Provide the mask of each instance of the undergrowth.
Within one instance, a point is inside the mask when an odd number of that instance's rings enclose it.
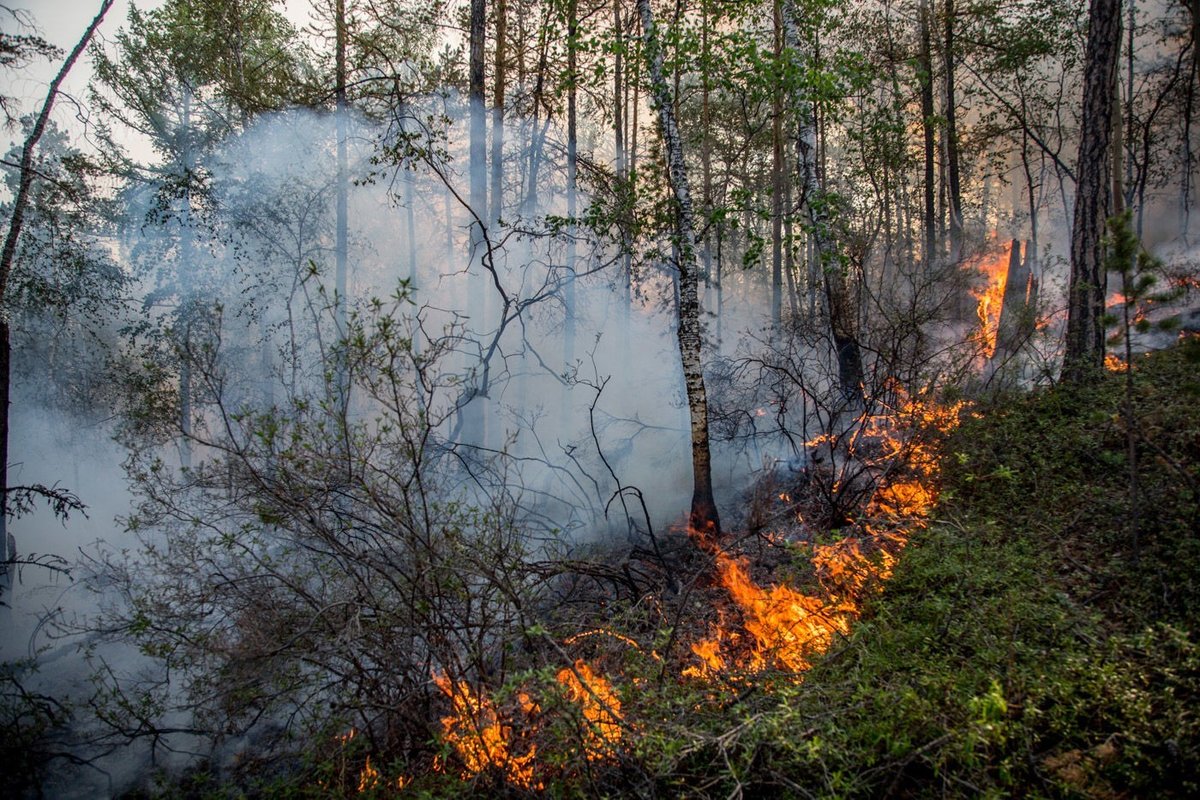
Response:
[[[680,642],[671,630],[662,630],[651,648],[627,649],[610,665],[620,697],[626,735],[618,752],[594,762],[571,758],[579,726],[548,729],[538,754],[563,763],[542,786],[519,788],[482,775],[466,782],[451,774],[424,774],[404,784],[405,796],[482,796],[509,795],[689,797],[1191,797],[1200,795],[1200,585],[1196,563],[1200,555],[1200,342],[1137,360],[1134,386],[1139,500],[1129,504],[1122,375],[1110,374],[1093,386],[995,398],[964,422],[942,445],[941,502],[931,524],[912,538],[884,591],[869,601],[862,617],[799,681],[789,674],[719,677],[707,683],[678,679],[661,655]],[[355,769],[346,769],[340,752],[307,784],[274,783],[251,794],[304,797],[355,794]],[[399,765],[365,795],[394,796]],[[1133,509],[1138,511],[1139,547],[1132,545]]]
[[[659,786],[664,794],[746,795],[814,797],[1023,796],[1064,797],[1195,797],[1200,792],[1200,633],[1197,629],[1200,496],[1200,344],[1192,343],[1138,360],[1135,374],[1140,547],[1133,551],[1119,375],[1109,375],[1092,388],[999,398],[961,426],[944,445],[941,501],[934,524],[912,540],[890,582],[849,636],[794,687],[781,688],[708,731],[708,744],[681,761],[663,761]]]

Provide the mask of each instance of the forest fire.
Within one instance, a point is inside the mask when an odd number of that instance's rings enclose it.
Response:
[[[586,758],[593,761],[606,757],[621,739],[621,705],[610,683],[601,675],[594,672],[586,662],[577,659],[572,668],[564,668],[558,672],[556,680],[566,688],[569,699],[579,704],[588,727],[583,736]]]
[[[453,747],[463,769],[463,777],[468,778],[488,770],[496,770],[512,785],[528,789],[538,788],[534,775],[534,759],[536,755],[536,744],[530,744],[526,752],[519,754],[512,752],[513,731],[511,726],[503,723],[500,714],[493,703],[485,697],[476,694],[466,681],[453,681],[444,674],[435,674],[434,681],[451,702],[452,714],[442,718],[443,739]],[[523,710],[529,713],[536,711],[536,707],[526,697]]]
[[[452,713],[441,720],[443,740],[452,746],[461,765],[463,779],[488,771],[496,772],[513,786],[533,790],[541,789],[543,785],[536,773],[537,744],[532,739],[538,730],[540,707],[526,691],[517,695],[522,726],[514,719],[507,719],[491,700],[475,692],[466,681],[453,681],[442,673],[434,676],[435,683],[451,701]],[[583,733],[583,747],[586,760],[595,761],[609,757],[622,738],[620,701],[609,681],[590,667],[583,659],[577,659],[571,667],[561,669],[556,676],[557,682],[563,686],[568,700],[579,706],[586,729]],[[520,753],[515,745],[518,739],[525,740]]]
[[[739,666],[750,671],[759,671],[773,662],[796,673],[811,667],[810,656],[825,651],[836,633],[847,633],[854,608],[851,604],[804,594],[781,585],[762,588],[750,578],[746,562],[719,552],[716,557],[719,581],[728,592],[742,614],[742,626],[752,639],[748,657]],[[692,645],[692,651],[701,662],[683,670],[684,676],[702,678],[727,670],[731,665],[722,650],[738,648],[742,638],[739,632],[720,623],[713,635]]]
[[[919,527],[936,499],[932,484],[936,469],[935,455],[918,434],[922,430],[950,431],[956,424],[964,403],[945,405],[907,398],[901,391],[895,414],[862,416],[847,448],[852,454],[859,442],[870,441],[876,448],[873,465],[890,477],[880,479],[857,527],[861,533],[827,544],[813,544],[810,552],[820,590],[810,595],[783,585],[761,586],[750,577],[748,560],[731,556],[700,534],[691,533],[700,546],[713,550],[718,583],[727,591],[741,620],[741,630],[729,625],[723,615],[710,636],[690,645],[698,662],[683,670],[684,677],[707,678],[733,668],[754,673],[773,665],[796,673],[810,668],[813,658],[826,651],[838,634],[846,634],[861,611],[863,600],[872,587],[887,579],[911,531]],[[892,524],[875,527],[870,519],[887,519]]]
[[[358,729],[350,728],[347,732],[336,737],[337,742],[341,750],[340,763],[340,786],[344,789],[349,786],[353,786],[359,794],[370,792],[380,788],[383,784],[383,777],[381,771],[372,763],[371,754],[367,755],[358,773],[356,781],[350,779],[348,773],[346,748],[358,737]],[[391,781],[386,785],[397,790],[403,789],[408,784],[408,777],[402,775]],[[333,788],[328,782],[321,782],[322,789],[329,790]]]
[[[985,358],[991,358],[996,351],[999,333],[1000,322],[1009,268],[1010,252],[1002,251],[977,263],[976,268],[982,275],[985,283],[972,289],[972,294],[977,300],[977,316],[979,323],[979,342]]]

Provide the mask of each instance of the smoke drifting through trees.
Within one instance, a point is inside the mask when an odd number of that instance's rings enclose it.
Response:
[[[412,63],[392,51],[402,14],[374,32],[357,3],[336,1],[327,32],[334,52],[316,88],[291,60],[259,85],[246,76],[289,37],[272,23],[228,43],[184,13],[178,61],[98,59],[110,114],[153,134],[159,161],[131,171],[110,198],[122,213],[101,235],[133,284],[129,309],[104,320],[103,353],[80,368],[110,385],[135,498],[127,523],[140,545],[114,534],[79,574],[104,602],[100,730],[77,730],[89,757],[117,741],[170,734],[222,759],[242,747],[266,749],[296,731],[329,741],[351,724],[384,752],[427,755],[442,703],[432,677],[482,699],[540,654],[573,664],[541,628],[579,584],[600,585],[598,607],[682,591],[661,541],[690,505],[692,527],[743,522],[747,476],[796,475],[821,502],[828,528],[850,525],[886,469],[851,451],[868,419],[938,386],[1023,385],[1052,380],[1058,365],[1063,257],[1077,169],[1069,165],[1081,72],[1068,69],[1077,19],[1061,7],[1012,21],[947,2],[814,10],[787,0],[756,24],[753,9],[700,4],[701,27],[648,4],[535,6],[471,2],[469,50],[433,59],[430,42],[412,45]],[[1139,121],[1138,219],[1155,203],[1150,134],[1191,126],[1148,102],[1183,89],[1177,78],[1133,93]],[[34,308],[21,312],[21,369],[28,380],[74,381],[39,359],[52,329]],[[1008,279],[982,325],[965,309],[981,268],[1001,258]],[[54,624],[100,642],[95,620],[69,618],[90,603],[73,590]],[[578,554],[591,542],[624,546],[619,564],[585,562]],[[460,87],[407,93],[421,75]],[[130,30],[154,33],[161,18],[133,16]],[[486,115],[488,47],[494,56],[492,114]],[[216,3],[169,4],[176,11],[218,10]],[[333,106],[332,111],[274,110],[294,103]],[[28,618],[32,593],[19,593],[17,611]],[[122,640],[154,656],[131,660]],[[103,525],[118,509],[94,510]]]

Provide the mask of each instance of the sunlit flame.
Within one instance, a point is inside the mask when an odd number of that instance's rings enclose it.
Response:
[[[584,735],[584,749],[588,760],[596,760],[609,756],[614,746],[621,741],[621,703],[607,679],[593,671],[584,660],[576,660],[572,668],[564,668],[558,672],[557,679],[565,688],[570,699],[580,705],[588,727]]]

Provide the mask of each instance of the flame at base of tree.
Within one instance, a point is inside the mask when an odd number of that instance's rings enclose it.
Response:
[[[850,528],[855,533],[832,542],[807,544],[815,580],[810,592],[780,584],[764,585],[754,581],[750,559],[720,549],[709,532],[690,531],[696,543],[713,555],[717,583],[731,599],[728,607],[718,609],[719,621],[707,636],[689,645],[695,662],[679,670],[681,677],[699,679],[750,673],[773,668],[801,674],[841,636],[848,634],[868,595],[889,577],[910,534],[922,526],[936,499],[937,456],[921,433],[931,430],[946,433],[956,425],[965,403],[944,405],[925,399],[910,399],[896,387],[889,388],[896,406],[879,414],[861,416],[845,437],[823,436],[806,443],[810,446],[834,447],[872,472],[873,489]],[[546,724],[550,714],[524,690],[507,703],[498,703],[466,681],[438,673],[432,679],[450,704],[450,713],[441,718],[441,738],[453,754],[453,766],[464,780],[488,773],[520,790],[544,792],[554,769],[538,760],[538,739],[553,729]],[[609,679],[585,660],[578,659],[555,674],[563,700],[578,711],[568,717],[579,727],[574,763],[612,760],[625,742],[630,723],[625,719],[621,700]],[[608,628],[593,628],[562,640],[565,647],[605,637],[640,652],[638,641]],[[382,787],[381,776],[368,757],[358,777],[359,793]],[[434,771],[450,770],[449,758],[435,760]],[[781,543],[789,537],[768,532],[767,539]],[[792,503],[791,495],[783,491],[779,502]],[[661,662],[664,658],[652,651],[649,656]],[[394,785],[403,787],[408,779],[403,777]]]
[[[985,359],[991,358],[995,353],[999,337],[1000,322],[1008,275],[1008,266],[1011,253],[1006,249],[989,258],[985,258],[974,267],[983,275],[984,280],[983,284],[972,289],[972,294],[977,301],[976,311],[979,324],[977,340]]]
[[[917,431],[934,429],[945,434],[956,425],[964,404],[941,405],[931,401],[901,397],[894,413],[859,417],[855,434],[845,439],[848,454],[854,457],[862,442],[871,441],[875,461],[882,474],[857,526],[860,534],[811,547],[811,557],[820,590],[810,594],[782,585],[761,586],[751,578],[747,559],[735,557],[715,546],[710,538],[692,531],[692,537],[714,555],[717,581],[728,594],[742,623],[735,627],[722,618],[710,636],[690,645],[698,661],[683,671],[685,677],[706,678],[732,669],[755,672],[772,666],[797,673],[809,669],[813,659],[826,651],[838,635],[846,635],[860,612],[867,593],[888,578],[911,532],[923,526],[925,517],[937,499],[932,483],[937,469],[936,456]],[[807,444],[826,443],[830,437],[824,436]]]

